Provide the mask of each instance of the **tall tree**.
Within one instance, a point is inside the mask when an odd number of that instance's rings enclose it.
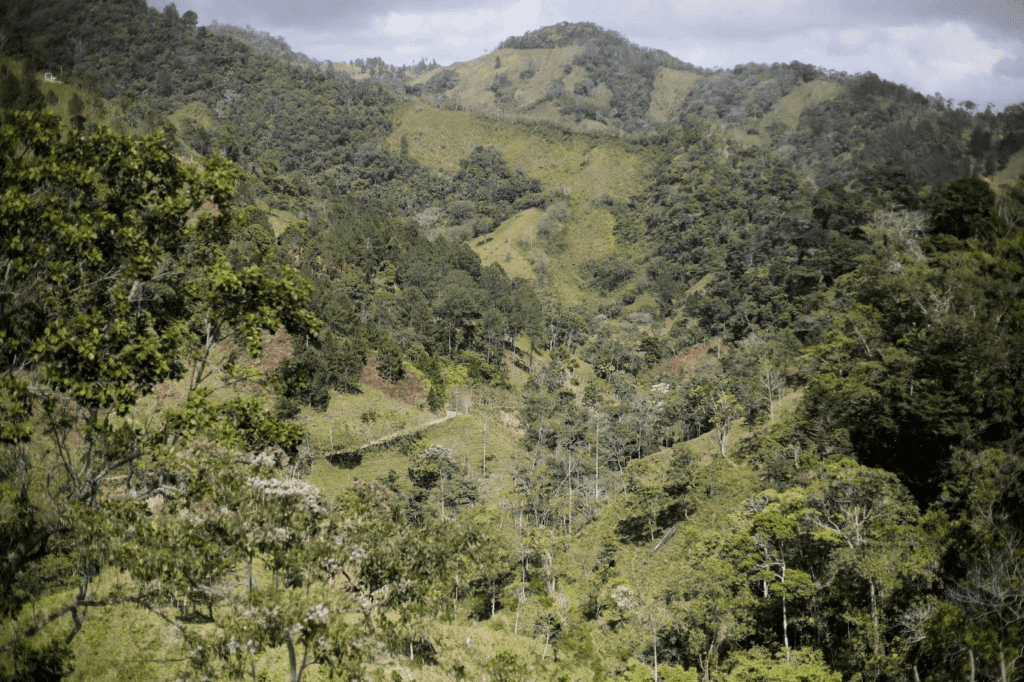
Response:
[[[0,266],[6,274],[0,288],[0,444],[4,465],[1,487],[5,501],[16,501],[22,521],[16,546],[6,557],[2,612],[12,626],[3,650],[12,649],[66,615],[73,621],[63,640],[68,643],[84,625],[89,608],[110,603],[158,604],[169,594],[144,588],[133,594],[95,595],[92,581],[107,564],[128,572],[138,568],[120,548],[150,499],[158,497],[199,502],[204,496],[189,493],[198,482],[189,456],[178,457],[194,438],[224,437],[226,446],[257,451],[273,444],[294,457],[299,439],[294,429],[265,418],[256,404],[246,398],[212,403],[205,384],[215,372],[228,381],[241,375],[235,357],[217,352],[218,343],[232,335],[252,354],[260,352],[263,332],[283,326],[298,334],[315,328],[316,320],[304,307],[311,289],[289,265],[269,262],[234,266],[226,252],[241,223],[230,204],[236,170],[222,159],[210,158],[202,169],[181,166],[160,136],[134,141],[103,131],[63,138],[55,117],[12,113],[1,124]],[[78,582],[78,595],[68,595],[43,618],[18,619],[22,605],[40,596],[50,585],[29,582],[35,566],[57,553],[66,553],[68,572],[60,579]],[[188,400],[157,424],[137,413],[137,403],[163,381],[188,378]],[[200,572],[215,575],[216,559]],[[214,462],[233,456],[216,454]]]

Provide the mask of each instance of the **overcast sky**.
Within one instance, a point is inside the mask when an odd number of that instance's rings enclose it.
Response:
[[[684,61],[704,67],[731,67],[737,64],[799,61],[851,73],[872,71],[886,79],[905,84],[925,94],[939,93],[958,102],[968,99],[983,107],[990,102],[999,107],[1024,100],[1024,0],[627,0],[337,0],[175,0],[179,12],[196,11],[201,26],[215,21],[254,28],[286,39],[293,49],[314,58],[345,62],[362,57],[379,57],[395,66],[434,59],[443,65],[473,59],[494,49],[503,39],[562,21],[589,21],[618,32],[640,46],[662,49]],[[166,3],[161,0],[149,0],[158,9]]]

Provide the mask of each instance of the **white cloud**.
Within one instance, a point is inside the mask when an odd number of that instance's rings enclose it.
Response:
[[[866,32],[862,30],[849,29],[847,30],[840,31],[838,35],[840,41],[849,45],[855,45],[863,42],[867,36]]]
[[[759,0],[755,3],[748,0],[719,0],[715,2],[710,2],[706,0],[673,0],[672,4],[676,14],[686,18],[727,18],[731,20],[749,18],[753,15],[762,17],[769,16],[779,16],[803,9],[808,5],[807,0]]]
[[[376,28],[382,35],[397,38],[402,38],[419,33],[423,24],[423,17],[419,15],[407,14],[390,13],[387,17],[379,21]]]
[[[877,72],[887,79],[906,83],[915,89],[926,94],[938,92],[959,97],[967,88],[976,87],[976,83],[964,82],[991,73],[996,64],[1006,56],[1006,49],[982,39],[967,25],[949,22],[934,26],[894,27],[879,33],[880,39],[872,48],[883,58]]]
[[[436,45],[465,49],[464,54],[455,58],[468,59],[478,56],[495,47],[498,42],[512,35],[524,33],[537,27],[541,8],[540,0],[521,0],[498,9],[480,8],[464,11],[433,11],[414,13],[390,12],[374,21],[373,30],[382,39],[393,41],[392,49],[397,52],[404,41],[414,41],[419,45],[431,46]],[[449,53],[450,49],[439,49],[438,53]],[[478,54],[472,54],[470,50],[476,50]]]

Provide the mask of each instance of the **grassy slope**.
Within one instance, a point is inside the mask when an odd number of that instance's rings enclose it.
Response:
[[[74,94],[78,94],[85,106],[84,115],[87,120],[111,127],[116,124],[116,109],[108,102],[101,98],[92,96],[85,93],[73,86],[62,82],[44,82],[44,71],[39,71],[35,73],[40,90],[46,98],[53,94],[57,99],[57,103],[53,105],[47,104],[45,110],[58,116],[62,124],[71,127],[71,115],[69,111],[69,104]],[[23,65],[18,60],[4,56],[0,56],[0,65],[5,67],[19,78],[23,75]]]
[[[642,161],[617,139],[604,136],[572,135],[551,126],[505,123],[464,111],[454,111],[417,103],[407,105],[400,110],[388,143],[397,149],[403,136],[408,140],[410,155],[428,166],[447,173],[456,172],[459,163],[478,145],[496,147],[512,167],[540,180],[549,196],[568,202],[571,216],[566,225],[566,249],[559,253],[546,253],[552,274],[548,287],[568,304],[580,303],[592,297],[585,290],[577,269],[581,263],[622,248],[613,239],[614,218],[605,203],[622,201],[640,190]],[[528,210],[509,220],[494,232],[471,242],[486,263],[499,262],[513,276],[536,276],[529,260],[539,255],[535,242],[535,228],[541,217],[538,210]]]
[[[535,279],[537,274],[530,262],[531,251],[537,235],[536,228],[544,214],[542,210],[534,208],[523,211],[503,223],[493,232],[473,240],[472,245],[484,264],[499,263],[509,276],[513,278],[519,277]]]
[[[845,86],[827,81],[815,80],[810,82],[800,84],[780,99],[771,112],[764,117],[761,127],[763,131],[773,121],[781,122],[791,129],[796,129],[802,112],[806,109],[834,99],[845,91]]]
[[[779,100],[774,107],[759,120],[751,120],[741,123],[729,131],[729,138],[743,145],[767,145],[772,140],[768,130],[772,125],[781,123],[792,131],[796,129],[803,111],[809,108],[834,99],[845,91],[845,86],[827,81],[815,80],[810,82],[799,84]],[[757,131],[752,135],[751,130]]]
[[[699,85],[704,77],[694,72],[661,67],[657,71],[647,116],[649,121],[660,124],[668,123],[678,114],[689,92]]]
[[[444,94],[443,99],[448,108],[467,110],[507,121],[525,121],[554,123],[569,131],[618,135],[617,129],[591,119],[575,123],[574,116],[560,113],[560,109],[567,103],[587,104],[605,110],[609,109],[612,93],[605,84],[598,84],[588,96],[575,95],[573,90],[587,78],[584,71],[573,66],[573,58],[583,49],[577,46],[524,50],[500,49],[468,62],[457,63],[448,68],[458,73],[459,79],[455,87]],[[502,75],[510,82],[504,89],[512,95],[503,101],[497,101],[492,86]],[[558,81],[564,86],[564,95],[557,101],[548,101]],[[424,84],[438,72],[434,71],[416,77],[411,84]],[[427,96],[438,101],[441,97]]]
[[[729,535],[733,516],[759,488],[758,474],[733,455],[731,463],[720,458],[713,432],[690,441],[703,480],[717,491],[713,497],[698,498],[696,511],[680,527],[680,532],[655,555],[649,553],[656,543],[620,544],[616,535],[617,522],[626,515],[623,498],[616,492],[611,498],[602,495],[597,516],[569,537],[533,529],[529,541],[543,551],[552,551],[560,578],[553,597],[554,607],[569,615],[574,628],[573,637],[589,640],[606,668],[625,664],[624,653],[632,644],[621,639],[625,635],[603,627],[602,621],[590,622],[580,620],[576,611],[591,587],[594,569],[601,561],[602,548],[613,544],[616,569],[604,590],[625,584],[654,594],[669,588],[686,562],[690,546],[702,538]],[[485,665],[501,649],[513,650],[530,663],[536,679],[554,679],[564,671],[572,671],[571,680],[594,680],[594,671],[584,666],[594,661],[562,651],[560,664],[550,654],[542,662],[543,640],[532,628],[542,611],[542,603],[533,596],[520,608],[518,634],[514,634],[517,608],[513,599],[506,599],[493,619],[478,622],[464,608],[454,622],[435,624],[433,642],[439,653],[437,666],[398,660],[380,668],[388,676],[395,669],[403,678],[427,681],[450,679],[457,663],[464,665],[471,680],[486,672]],[[521,449],[514,417],[499,407],[474,406],[468,413],[430,431],[423,442],[451,447],[459,462],[468,456],[470,476],[481,489],[483,504],[460,513],[484,522],[510,549],[519,545],[516,520],[501,505],[512,493],[512,468],[532,456]],[[324,463],[315,466],[313,479],[328,490],[325,479],[334,478],[339,486],[357,479],[370,480],[397,471],[402,488],[410,488],[405,473],[409,458],[395,449],[373,454],[352,470],[337,470]],[[662,483],[672,453],[664,449],[630,465],[649,483]],[[487,424],[488,476],[480,476],[484,420]],[[740,425],[732,433],[733,449],[753,431]],[[605,485],[617,492],[621,485],[615,472],[606,472]],[[792,410],[799,394],[790,393],[783,402],[782,411]]]
[[[1024,173],[1024,148],[1011,156],[1006,166],[992,177],[992,185],[997,188],[1004,184],[1012,185],[1018,181]]]

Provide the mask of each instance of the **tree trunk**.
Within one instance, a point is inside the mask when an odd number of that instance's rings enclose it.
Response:
[[[875,656],[879,656],[881,652],[881,647],[879,633],[879,621],[877,609],[876,588],[873,580],[869,580],[869,585],[871,605],[872,628],[873,626],[872,640],[873,652]]]
[[[788,637],[788,621],[786,599],[783,594],[781,602],[782,612],[783,643],[787,662],[790,661],[790,647]]]
[[[568,474],[568,499],[569,503],[568,508],[568,535],[572,536],[572,495],[573,491],[572,486],[572,459],[571,452],[567,447],[566,450]]]
[[[659,678],[658,665],[658,640],[657,631],[655,631],[654,644],[653,642],[654,666],[654,671],[653,682],[658,682]]]
[[[289,676],[290,682],[298,682],[298,677],[297,664],[294,644],[292,641],[290,636],[286,636],[285,640],[288,652],[290,677]]]

